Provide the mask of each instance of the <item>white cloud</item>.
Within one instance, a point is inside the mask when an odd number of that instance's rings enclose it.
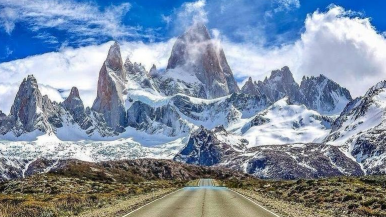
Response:
[[[173,15],[175,18],[173,24],[176,32],[180,32],[187,29],[190,26],[196,23],[207,23],[208,21],[208,15],[205,9],[206,4],[206,0],[199,0],[195,2],[190,2],[184,3],[178,10],[177,9]]]
[[[266,48],[251,44],[237,44],[230,42],[225,39],[223,46],[235,75],[239,77],[251,76],[255,79],[261,80],[266,76],[270,74],[270,71],[288,65],[294,74],[296,80],[300,82],[303,75],[310,76],[317,76],[322,73],[350,90],[353,96],[359,96],[364,94],[368,88],[381,80],[386,79],[386,41],[383,35],[377,32],[371,24],[369,19],[358,17],[355,12],[345,10],[341,7],[335,6],[331,6],[327,12],[321,12],[317,11],[307,17],[305,23],[305,30],[300,39],[294,43],[277,47]]]
[[[14,84],[10,84],[0,83],[0,99],[1,97],[0,109],[3,113],[8,114],[9,112],[15,97],[18,90],[18,85]]]
[[[4,28],[5,31],[9,34],[12,32],[15,26],[15,21],[17,20],[18,16],[17,12],[15,10],[8,8],[4,8],[0,10],[0,26]]]
[[[119,5],[113,5],[102,10],[96,5],[89,2],[83,3],[72,0],[36,0],[32,1],[26,0],[0,0],[0,25],[8,34],[12,33],[16,23],[21,23],[33,31],[50,28],[54,28],[65,32],[74,33],[80,36],[109,36],[114,38],[126,36],[134,36],[138,34],[137,28],[129,27],[122,25],[121,21],[123,16],[128,12],[131,7],[129,3],[123,3]]]

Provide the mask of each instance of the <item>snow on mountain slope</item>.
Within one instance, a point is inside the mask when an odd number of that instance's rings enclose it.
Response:
[[[341,145],[351,141],[353,136],[357,136],[365,131],[375,127],[379,125],[383,122],[385,118],[386,102],[386,82],[382,81],[370,89],[362,98],[358,98],[348,104],[340,116],[333,124],[331,133],[324,141],[335,145]]]
[[[44,136],[39,137],[37,141],[30,142],[22,141],[16,142],[4,141],[0,141],[0,152],[2,153],[2,157],[6,157],[10,159],[35,159],[39,158],[52,159],[76,159],[95,162],[97,161],[142,158],[173,158],[174,156],[182,146],[182,142],[181,139],[164,144],[160,146],[149,147],[145,147],[129,138],[127,139],[118,139],[114,141],[87,141],[87,140],[75,142],[66,141],[62,141],[53,136],[44,135]]]
[[[382,81],[371,88],[368,91],[363,97],[356,99],[346,106],[346,107],[338,119],[333,123],[331,134],[323,141],[332,145],[341,146],[346,152],[360,163],[367,174],[382,174],[386,173],[385,165],[386,163],[386,148],[385,144],[386,132],[385,134],[386,124],[386,81]]]
[[[265,110],[260,112],[241,128],[238,133],[240,134],[249,141],[249,147],[259,146],[260,145],[273,145],[295,143],[304,143],[317,142],[322,139],[330,132],[330,119],[322,116],[315,111],[309,110],[303,105],[294,105],[289,103],[289,99],[286,97],[281,99]]]
[[[146,158],[165,159],[172,159],[182,147],[185,142],[180,139],[159,146],[151,147],[144,147],[131,139],[120,139],[113,141],[87,141],[69,142],[61,141],[54,137],[45,135],[43,139],[40,137],[37,141],[31,142],[22,141],[18,142],[0,141],[0,180],[6,180],[14,178],[21,178],[20,173],[25,176],[30,163],[40,159],[47,159],[54,162],[51,166],[55,166],[56,161],[70,159],[75,159],[92,162],[115,160]],[[43,172],[48,172],[50,168],[46,168]]]

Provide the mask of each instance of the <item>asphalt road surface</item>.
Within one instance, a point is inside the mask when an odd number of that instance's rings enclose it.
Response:
[[[211,179],[200,179],[198,187],[186,187],[182,189],[144,206],[137,210],[124,216],[125,217],[279,217],[277,215],[260,206],[246,198],[224,187],[214,187]]]

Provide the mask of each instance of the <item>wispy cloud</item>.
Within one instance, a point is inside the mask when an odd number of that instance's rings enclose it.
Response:
[[[117,5],[112,5],[103,9],[91,2],[80,2],[72,0],[36,0],[32,1],[26,0],[0,0],[0,25],[7,34],[12,34],[16,24],[19,23],[24,27],[28,28],[33,31],[37,32],[41,30],[52,28],[73,35],[90,38],[97,37],[97,38],[104,37],[117,38],[142,36],[140,32],[141,28],[137,27],[126,26],[122,23],[122,19],[129,11],[132,6],[128,3],[124,3]],[[52,39],[51,35],[47,35],[48,37]],[[36,37],[42,37],[42,35]]]
[[[298,0],[273,0],[274,9],[273,10],[274,12],[289,11],[293,9],[296,9],[300,7],[300,1]]]
[[[13,54],[14,51],[12,50],[7,46],[6,45],[4,58],[6,58]]]
[[[226,33],[228,37],[232,38],[233,40],[265,44],[273,39],[281,42],[286,39],[286,33],[278,33],[276,28],[281,22],[277,23],[276,16],[284,13],[289,16],[287,12],[298,9],[301,5],[299,0],[267,0],[253,1],[253,3],[249,0],[236,0],[232,1],[222,0],[213,0],[209,1],[201,0],[184,3],[181,7],[176,9],[171,15],[172,19],[171,24],[173,34],[179,34],[193,23],[198,22],[206,23],[209,27],[218,29]]]
[[[208,16],[206,8],[205,8],[207,3],[206,0],[199,0],[197,1],[184,3],[181,7],[173,11],[173,13],[169,16],[172,21],[172,25],[173,29],[172,30],[174,34],[176,33],[180,33],[195,23],[207,23],[208,21]]]
[[[163,14],[162,13],[161,17],[164,23],[165,22],[167,26],[168,27],[172,20],[171,16],[167,16]]]
[[[35,36],[33,37],[36,38],[40,39],[49,44],[58,44],[59,42],[57,38],[49,33],[45,32],[40,32],[42,33],[39,33]]]

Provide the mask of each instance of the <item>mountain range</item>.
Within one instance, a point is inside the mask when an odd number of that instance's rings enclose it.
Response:
[[[347,89],[323,75],[316,77],[304,77],[299,85],[295,80],[288,66],[272,71],[271,75],[262,81],[254,81],[250,77],[242,87],[238,86],[221,45],[211,38],[208,29],[203,24],[195,24],[176,40],[165,71],[158,71],[155,65],[148,71],[139,63],[132,63],[129,58],[123,61],[119,45],[116,41],[110,48],[99,72],[96,99],[91,107],[85,107],[77,88],[73,86],[68,97],[62,103],[52,101],[40,92],[38,82],[32,74],[22,81],[9,114],[0,112],[0,171],[2,180],[20,177],[33,173],[31,167],[36,161],[47,159],[49,163],[35,172],[46,172],[56,168],[59,162],[70,159],[98,162],[102,161],[143,158],[164,158],[197,165],[226,167],[262,178],[288,179],[321,177],[345,175],[384,174],[386,150],[384,145],[386,124],[384,116],[386,104],[386,82],[382,81],[370,89],[364,96],[353,99]]]

